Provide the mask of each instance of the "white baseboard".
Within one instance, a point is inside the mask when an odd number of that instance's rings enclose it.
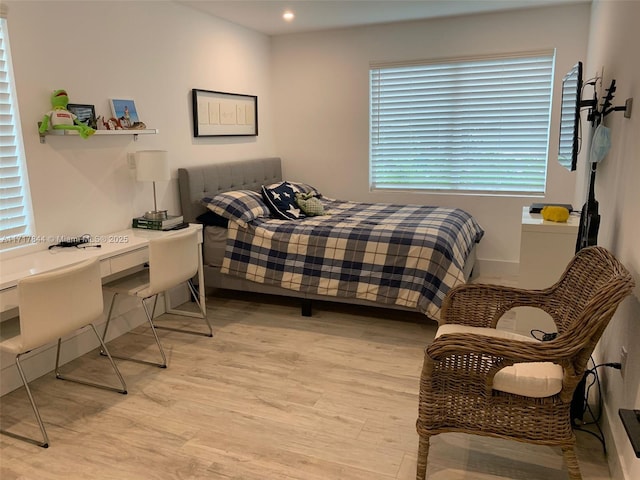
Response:
[[[601,426],[604,436],[607,449],[607,460],[611,477],[612,480],[625,480],[626,476],[624,472],[624,466],[620,463],[618,454],[610,424],[611,419],[606,405],[604,405]]]
[[[626,433],[619,417],[617,412],[611,412],[610,407],[605,401],[603,408],[603,412],[601,426],[604,435],[607,452],[607,460],[611,477],[612,480],[630,480],[631,478],[627,472],[624,463],[620,461],[624,454],[621,454],[620,449],[616,443],[615,438],[624,438],[626,441]],[[618,432],[614,432],[617,428]]]

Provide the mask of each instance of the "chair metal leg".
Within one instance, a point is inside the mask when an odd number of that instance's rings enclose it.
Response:
[[[187,283],[191,294],[195,301],[198,307],[199,313],[190,312],[174,309],[167,309],[167,313],[204,319],[208,328],[208,333],[185,329],[156,325],[154,328],[179,332],[210,337],[213,337],[213,331],[212,326],[207,316],[206,312],[202,307],[198,294],[190,278]],[[154,305],[154,312],[155,310],[155,303]]]
[[[46,431],[30,389],[25,375],[19,360],[20,355],[17,355],[15,360],[17,368],[23,383],[29,399],[43,438],[43,442],[27,437],[3,430],[0,430],[1,433],[14,438],[32,443],[44,448],[48,448],[49,444],[49,440]]]
[[[167,364],[166,357],[152,320],[153,313],[150,314],[144,299],[140,299],[154,337],[159,349],[163,361],[160,363],[129,357],[108,354],[105,348],[100,351],[101,355],[121,360],[125,360],[157,366],[161,368],[166,368]],[[112,313],[116,297],[119,293],[114,293],[111,303],[105,327],[102,338],[102,343],[106,346],[106,337],[109,325],[112,317]],[[154,312],[157,300],[157,295],[155,295],[153,310]]]
[[[153,319],[155,315],[157,304],[158,298],[158,294],[154,295],[154,300],[152,309],[151,314],[151,319]]]
[[[55,371],[56,378],[59,379],[81,384],[94,387],[117,392],[123,394],[127,394],[127,388],[124,380],[121,374],[103,341],[97,331],[94,325],[91,322],[90,326],[101,344],[101,352],[105,353],[109,360],[113,369],[117,376],[121,384],[121,388],[90,382],[67,376],[62,374],[59,370],[59,361],[61,346],[61,338],[58,339],[56,358]]]
[[[108,330],[112,316],[112,314],[116,298],[118,294],[119,293],[114,293],[114,294],[110,303],[107,319],[103,333],[102,338],[101,344],[106,344],[107,340],[106,339]],[[106,355],[106,351],[102,350],[100,351],[101,355]]]
[[[154,337],[159,349],[162,359],[162,363],[157,365],[162,368],[166,368],[167,364],[166,357],[164,351],[157,334],[156,329],[153,322],[153,313],[150,313],[144,299],[142,299],[142,304],[144,309],[152,331]],[[157,295],[155,295],[154,302],[153,312],[155,312],[155,308],[157,300]]]

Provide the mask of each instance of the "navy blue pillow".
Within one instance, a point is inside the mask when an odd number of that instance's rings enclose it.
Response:
[[[287,182],[283,182],[276,186],[271,186],[267,187],[263,185],[261,189],[263,199],[274,217],[282,219],[295,220],[306,217],[296,203],[295,192],[291,184]]]
[[[208,210],[208,211],[196,217],[196,220],[202,223],[207,226],[217,226],[221,227],[228,228],[228,219],[225,218],[212,211]]]

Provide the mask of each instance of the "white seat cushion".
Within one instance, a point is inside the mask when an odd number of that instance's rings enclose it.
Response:
[[[561,366],[550,362],[529,362],[527,363],[518,363],[498,371],[494,377],[493,389],[523,396],[538,398],[548,397],[559,393],[562,388],[563,370]],[[499,338],[538,343],[536,339],[504,330],[451,324],[446,324],[439,327],[435,338],[445,334],[464,333],[469,333]]]

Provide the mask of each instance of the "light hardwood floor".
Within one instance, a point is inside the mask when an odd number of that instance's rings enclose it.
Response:
[[[209,298],[209,316],[215,328],[214,339],[165,331],[160,333],[170,366],[166,369],[122,361],[118,362],[129,388],[128,396],[55,380],[52,373],[31,383],[50,437],[51,447],[44,449],[0,435],[0,479],[24,479],[218,479],[381,480],[414,479],[418,439],[415,430],[418,384],[424,347],[433,338],[436,324],[417,314],[323,303],[315,308],[313,318],[301,317],[298,303],[293,300],[245,294],[228,294]],[[447,434],[433,438],[427,477],[432,480],[489,479],[565,480],[567,475],[558,449],[465,435]],[[39,434],[23,388],[2,397],[0,405],[1,426],[21,434]],[[579,459],[585,480],[610,479],[600,442],[578,431]],[[150,357],[158,353],[146,328],[141,327],[110,344],[112,352],[125,348]],[[78,375],[110,371],[96,350],[67,365],[65,370]],[[165,316],[164,323],[185,324],[179,317]]]

